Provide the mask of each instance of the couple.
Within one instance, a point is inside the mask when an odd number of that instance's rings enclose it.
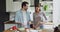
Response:
[[[30,23],[31,25],[30,20],[31,22],[30,18],[30,14],[31,13],[27,12],[28,6],[28,2],[24,2],[26,1],[22,2],[21,9],[20,10],[16,12],[15,21],[16,22],[21,23],[21,26],[19,23],[18,27],[30,28]],[[46,20],[45,14],[41,12],[39,11],[41,11],[39,7],[41,6],[37,5],[36,4],[35,11],[33,14],[33,25],[37,27],[36,28],[39,26],[40,28],[40,25],[43,27],[43,24],[38,24],[43,20],[41,20],[41,16],[44,16]]]

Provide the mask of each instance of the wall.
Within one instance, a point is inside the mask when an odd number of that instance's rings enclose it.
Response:
[[[60,11],[60,0],[53,0],[53,11],[54,9],[53,14],[53,20],[54,26],[58,26],[60,23],[60,19],[59,21],[60,17],[60,13],[59,15]]]
[[[2,32],[4,29],[4,22],[9,20],[9,13],[6,13],[6,0],[0,0],[0,32]]]

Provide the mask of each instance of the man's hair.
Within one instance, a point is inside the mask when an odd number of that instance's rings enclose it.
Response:
[[[26,1],[22,2],[22,5],[21,5],[23,9],[23,6],[27,6],[25,5],[30,3],[27,2]]]

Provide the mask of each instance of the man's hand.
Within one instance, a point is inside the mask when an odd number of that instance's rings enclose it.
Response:
[[[28,22],[28,24],[33,24],[30,22]]]

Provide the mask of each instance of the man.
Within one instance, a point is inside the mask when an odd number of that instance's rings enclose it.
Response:
[[[19,11],[16,12],[15,21],[16,22],[21,23],[21,26],[19,23],[18,27],[30,28],[28,27],[30,27],[29,23],[30,19],[30,15],[29,14],[31,13],[27,12],[28,6],[28,2],[24,2],[26,1],[22,2],[21,8],[22,7]]]

